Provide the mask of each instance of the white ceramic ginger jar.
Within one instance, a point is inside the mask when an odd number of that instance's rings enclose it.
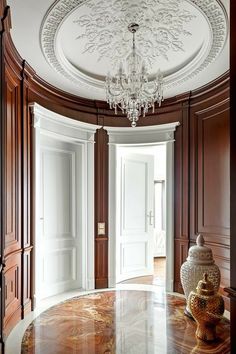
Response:
[[[202,235],[198,235],[196,241],[196,245],[190,247],[188,254],[187,260],[182,264],[180,272],[180,276],[182,285],[187,302],[189,295],[191,291],[195,291],[199,281],[203,278],[204,273],[208,273],[208,278],[213,284],[215,292],[218,292],[220,284],[220,271],[213,258],[212,250],[208,247],[204,246],[205,241]],[[187,304],[185,311],[185,314],[192,317],[191,312]]]

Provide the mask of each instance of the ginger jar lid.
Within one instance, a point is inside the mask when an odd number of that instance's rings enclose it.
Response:
[[[196,240],[196,245],[190,247],[188,254],[187,261],[197,264],[206,265],[210,265],[214,264],[213,256],[212,251],[209,247],[205,246],[204,245],[205,241],[203,236],[199,234]]]

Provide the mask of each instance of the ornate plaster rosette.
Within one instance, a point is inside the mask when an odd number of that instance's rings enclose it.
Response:
[[[151,76],[155,74],[159,68],[164,73],[166,89],[178,85],[196,76],[218,57],[225,44],[227,36],[227,15],[219,0],[135,0],[59,0],[54,3],[45,16],[41,25],[40,38],[42,51],[48,63],[59,73],[68,79],[79,85],[89,86],[91,90],[103,90],[105,77],[108,71],[115,70],[120,62],[131,50],[131,37],[126,27],[132,22],[138,23],[140,28],[137,38],[137,47],[141,55],[147,62]]]

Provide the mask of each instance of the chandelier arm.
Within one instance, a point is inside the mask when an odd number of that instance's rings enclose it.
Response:
[[[147,96],[149,96],[149,97],[157,94],[160,88],[160,92],[158,93],[161,93],[162,89],[161,90],[159,84],[156,84],[156,88],[152,91],[149,91],[145,89],[144,91],[143,89],[143,93]]]
[[[121,89],[125,92],[129,91],[128,90],[128,84],[125,82],[127,78],[123,79],[120,80],[120,85]],[[124,84],[127,85],[127,87],[124,86]]]
[[[118,93],[112,92],[110,85],[108,87],[107,85],[107,90],[110,96],[115,97],[123,97],[124,96],[121,91]]]

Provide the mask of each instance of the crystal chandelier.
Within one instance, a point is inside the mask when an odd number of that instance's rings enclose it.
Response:
[[[160,107],[163,100],[163,77],[159,69],[159,71],[155,79],[149,82],[147,68],[145,62],[136,50],[135,41],[135,34],[139,28],[139,24],[132,23],[128,26],[128,30],[133,34],[133,45],[131,53],[126,57],[125,70],[121,61],[117,75],[112,77],[108,72],[105,83],[107,99],[111,109],[115,108],[115,114],[117,114],[117,107],[120,108],[123,114],[127,114],[127,118],[131,121],[131,126],[136,127],[137,122],[141,114],[144,118],[150,107],[154,113],[156,101]]]

